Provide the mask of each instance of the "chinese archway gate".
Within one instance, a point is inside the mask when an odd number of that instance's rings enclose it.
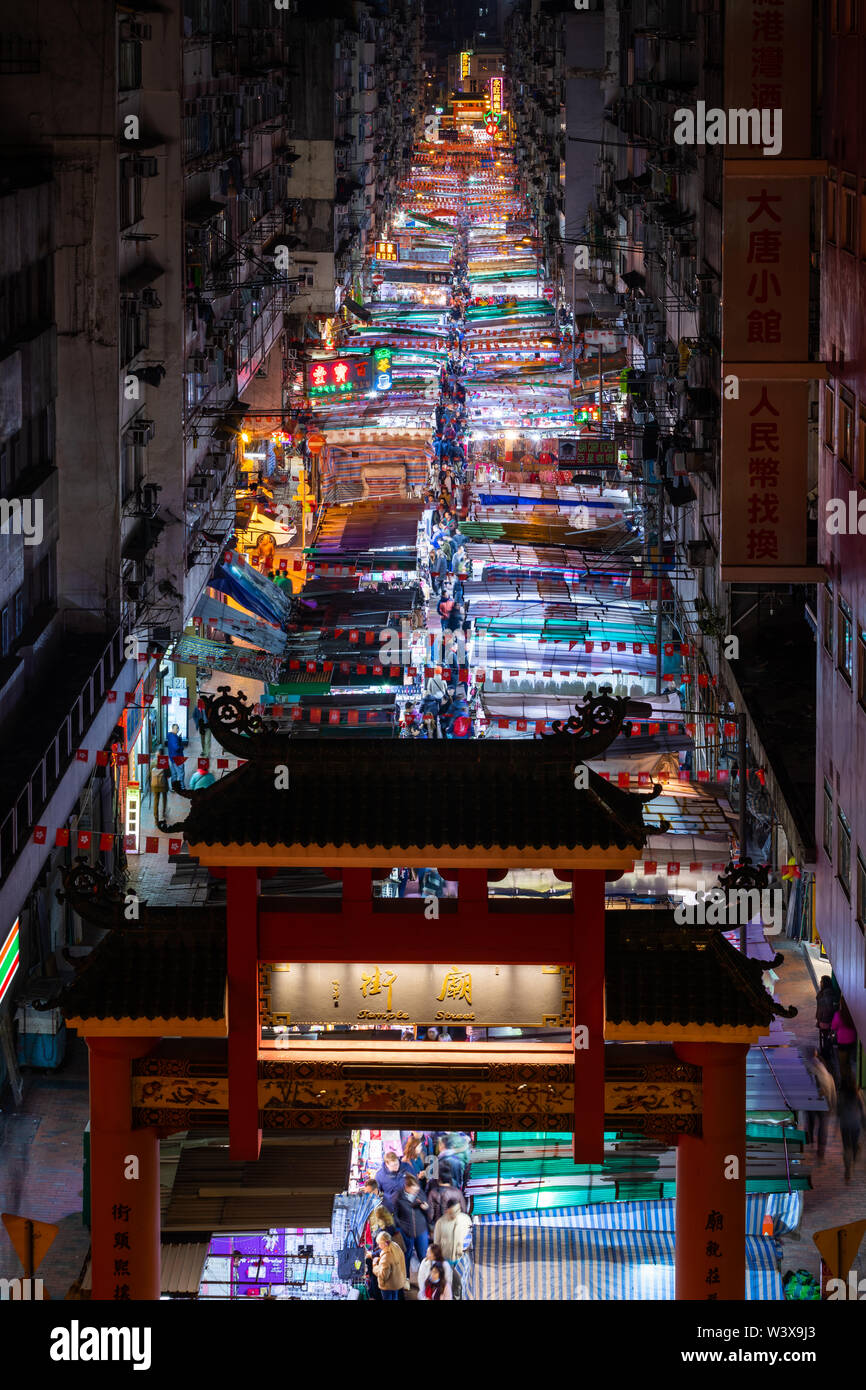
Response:
[[[628,870],[645,842],[641,798],[575,769],[621,734],[627,702],[588,698],[580,715],[549,739],[503,743],[293,740],[268,728],[238,699],[222,692],[207,711],[214,738],[245,765],[201,793],[189,793],[191,811],[183,827],[190,853],[225,883],[225,907],[201,909],[142,908],[138,926],[123,926],[123,897],[82,862],[68,879],[67,897],[82,914],[111,929],[61,999],[65,1018],[86,1037],[90,1048],[93,1297],[159,1299],[159,1137],[203,1125],[228,1127],[231,1159],[256,1161],[265,1130],[320,1132],[393,1124],[408,1128],[571,1130],[576,1162],[602,1163],[605,1126],[677,1140],[677,1298],[743,1299],[745,1273],[745,1054],[779,1010],[761,986],[761,968],[738,955],[717,931],[676,926],[670,913],[605,911],[605,882]],[[297,1037],[280,1050],[262,1040],[272,968],[367,961],[366,987],[377,993],[400,969],[447,960],[463,975],[481,967],[544,967],[558,977],[559,1003],[549,1022],[569,1030],[550,1042],[400,1044],[327,1035],[315,1043]],[[424,899],[374,898],[373,884],[395,865],[434,864],[458,889],[429,919]],[[570,897],[535,901],[489,897],[487,885],[518,865],[546,868],[571,886]],[[275,874],[312,867],[340,880],[341,896],[302,897],[262,891]]]

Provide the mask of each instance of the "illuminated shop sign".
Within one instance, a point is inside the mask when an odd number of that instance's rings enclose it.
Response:
[[[390,390],[393,384],[392,355],[391,349],[387,347],[374,349],[373,356],[373,388],[378,391]]]
[[[377,261],[392,262],[397,262],[399,259],[399,245],[393,242],[387,241],[377,241],[375,244],[374,257]]]
[[[16,919],[9,933],[0,948],[0,1002],[8,991],[20,965],[20,936],[19,925],[20,919]]]
[[[384,1023],[431,1026],[449,1023],[483,1026],[568,1027],[572,1022],[573,971],[571,966],[432,964],[390,964],[380,961],[352,964],[261,964],[260,969],[260,1006],[263,1027],[319,1024],[367,1026]]]
[[[499,77],[492,77],[489,82],[490,104],[490,108],[493,114],[497,116],[502,113],[502,79]]]
[[[372,372],[369,357],[364,357],[312,362],[306,368],[308,394],[313,397],[329,395],[346,395],[371,389]]]
[[[461,79],[468,77],[470,73],[471,52],[461,52],[460,57],[460,73]]]

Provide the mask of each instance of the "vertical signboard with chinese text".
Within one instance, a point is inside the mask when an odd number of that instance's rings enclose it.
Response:
[[[791,168],[791,161],[808,160],[811,152],[811,7],[807,0],[728,0],[725,12],[725,113],[728,122],[725,148],[722,301],[721,578],[728,581],[784,582],[807,576],[807,480],[808,380],[817,373],[808,364],[811,192],[809,165]],[[784,172],[774,169],[780,158],[787,161]]]

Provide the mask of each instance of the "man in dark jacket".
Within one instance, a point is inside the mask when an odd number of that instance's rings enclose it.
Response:
[[[427,1197],[430,1210],[430,1217],[433,1225],[445,1212],[450,1201],[457,1201],[464,1212],[468,1209],[465,1197],[460,1188],[444,1181],[431,1179],[428,1183],[427,1190]]]
[[[376,1174],[376,1179],[382,1192],[385,1206],[394,1214],[397,1197],[403,1191],[403,1181],[406,1176],[414,1176],[411,1166],[403,1161],[396,1153],[388,1151],[384,1156],[384,1162]]]
[[[430,1203],[426,1201],[416,1177],[407,1175],[404,1179],[403,1190],[398,1193],[394,1209],[395,1220],[398,1228],[403,1236],[406,1247],[407,1272],[409,1271],[413,1250],[417,1254],[419,1265],[426,1257],[431,1228],[430,1217]]]

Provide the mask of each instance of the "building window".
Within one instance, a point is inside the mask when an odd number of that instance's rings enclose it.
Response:
[[[845,181],[842,191],[842,211],[841,244],[843,249],[852,253],[856,253],[856,243],[857,225],[855,180],[850,176],[845,176]]]
[[[149,346],[149,327],[148,312],[138,299],[130,298],[121,301],[120,316],[120,365],[124,366],[131,362],[139,352]]]
[[[866,932],[866,863],[862,854],[858,849],[856,860],[856,914],[858,923],[862,931]]]
[[[853,682],[853,630],[852,611],[849,605],[840,597],[839,602],[837,627],[838,631],[837,658],[838,669],[850,686]]]
[[[850,876],[851,838],[850,826],[842,810],[837,808],[837,877],[846,895],[850,898],[851,890]]]
[[[832,863],[833,857],[832,843],[833,835],[833,796],[830,784],[825,779],[823,787],[823,846]]]
[[[840,461],[847,469],[851,470],[853,466],[854,450],[854,396],[844,388],[840,388],[839,415],[838,457]]]
[[[825,385],[824,400],[824,444],[833,449],[835,441],[835,427],[836,399],[835,392],[830,385]]]
[[[34,590],[33,594],[35,607],[46,606],[53,602],[56,590],[55,579],[55,567],[56,555],[53,548],[42,560],[34,573]]]
[[[824,591],[823,640],[826,651],[832,658],[833,652],[833,592],[831,584],[826,584]]]
[[[837,193],[836,171],[830,169],[826,185],[825,212],[825,240],[831,244],[836,242],[836,215]]]
[[[123,497],[124,502],[132,495],[136,493],[145,473],[146,455],[144,446],[136,442],[131,431],[127,430],[122,439]]]
[[[118,86],[121,91],[135,90],[141,87],[142,73],[142,46],[138,41],[122,38],[119,41],[118,66]]]
[[[132,173],[132,162],[128,157],[120,160],[119,181],[119,224],[121,229],[127,228],[142,218],[142,182],[141,177]]]

